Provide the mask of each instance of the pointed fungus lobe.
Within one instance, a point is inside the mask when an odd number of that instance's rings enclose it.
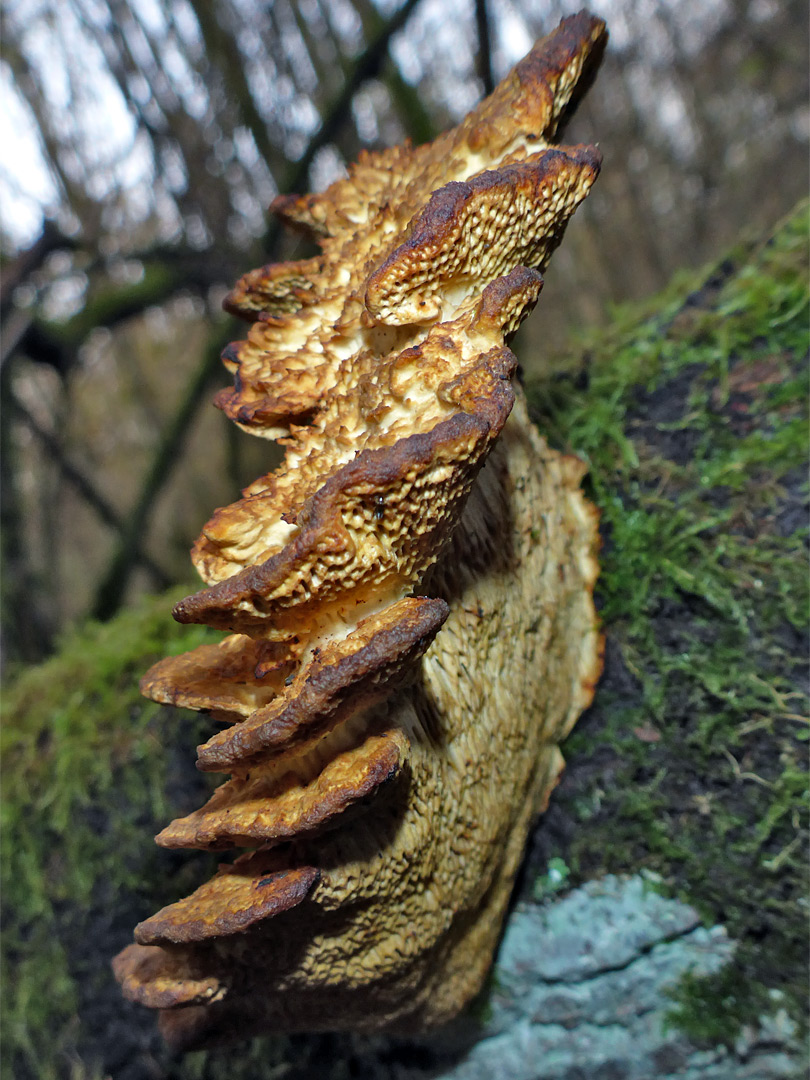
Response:
[[[140,945],[185,944],[242,933],[253,925],[287,910],[302,902],[318,878],[318,871],[313,867],[275,869],[261,866],[262,858],[249,857],[221,868],[215,877],[200,887],[188,897],[164,908],[135,928],[135,940]]]
[[[590,701],[601,666],[601,642],[592,597],[596,576],[597,520],[581,492],[582,462],[551,450],[529,422],[507,341],[539,297],[544,269],[569,219],[599,173],[600,155],[593,146],[554,146],[554,139],[598,67],[607,36],[603,22],[584,12],[563,20],[461,124],[428,145],[361,154],[346,176],[319,195],[279,197],[272,208],[287,224],[318,239],[319,256],[250,271],[225,302],[252,325],[222,356],[235,381],[216,402],[241,428],[284,445],[285,459],[207,523],[191,554],[206,587],[176,605],[175,618],[228,631],[222,640],[157,663],[142,680],[143,693],[157,701],[204,710],[225,726],[197,749],[200,769],[231,774],[202,808],[169,824],[157,838],[162,847],[251,848],[191,894],[143,921],[113,967],[126,997],[161,1011],[162,1034],[179,1050],[277,1030],[415,1031],[450,1020],[478,992],[489,968],[528,830],[547,802],[563,765],[558,745]]]

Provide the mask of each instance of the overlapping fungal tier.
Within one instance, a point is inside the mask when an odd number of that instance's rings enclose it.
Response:
[[[599,637],[593,605],[595,516],[579,490],[582,463],[550,450],[529,422],[506,341],[538,298],[543,268],[599,170],[599,153],[591,146],[558,147],[552,142],[599,62],[606,36],[603,22],[584,12],[562,21],[463,123],[431,144],[367,154],[323,194],[276,200],[274,208],[289,224],[319,238],[319,256],[262,268],[242,278],[226,305],[253,322],[246,339],[225,350],[235,387],[219,394],[218,405],[243,429],[282,442],[285,460],[209,521],[192,554],[207,587],[178,604],[174,617],[229,632],[221,641],[157,663],[143,679],[143,690],[153,700],[207,711],[224,726],[197,750],[199,768],[231,775],[203,807],[165,827],[156,840],[167,848],[246,849],[195,892],[144,921],[113,966],[126,996],[161,1011],[164,1035],[183,1048],[266,1030],[414,1030],[450,1019],[479,990],[488,968],[528,828],[545,803],[562,765],[557,745],[590,700],[599,669]]]

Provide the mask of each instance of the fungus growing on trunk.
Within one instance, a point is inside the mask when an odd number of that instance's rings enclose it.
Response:
[[[285,445],[285,461],[213,517],[194,546],[193,560],[208,587],[178,604],[174,617],[230,632],[223,640],[156,664],[142,682],[153,700],[205,710],[227,725],[198,749],[198,767],[231,775],[202,808],[168,825],[156,839],[165,847],[249,849],[193,893],[141,923],[113,965],[126,997],[160,1010],[165,1038],[183,1049],[270,1030],[416,1030],[449,1020],[479,991],[490,964],[528,829],[546,803],[563,764],[558,745],[590,700],[600,668],[600,639],[594,607],[596,515],[579,490],[583,464],[549,449],[529,421],[507,341],[539,296],[542,270],[599,170],[597,149],[551,145],[599,62],[606,38],[603,21],[584,13],[563,20],[459,126],[428,145],[368,153],[323,194],[277,199],[273,208],[287,223],[320,239],[320,254],[312,259],[260,268],[242,278],[225,305],[253,322],[246,338],[224,351],[235,385],[216,402],[242,428]]]

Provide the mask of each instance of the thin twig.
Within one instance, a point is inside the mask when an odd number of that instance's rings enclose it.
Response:
[[[492,58],[490,24],[487,0],[476,0],[475,7],[476,25],[478,38],[477,73],[483,84],[485,95],[491,94],[495,85],[492,68]]]
[[[773,789],[773,783],[752,772],[742,770],[740,764],[727,748],[723,747],[722,751],[731,765],[735,778],[742,781],[749,780],[769,789]]]
[[[233,335],[232,325],[228,323],[226,329],[219,328],[212,337],[199,367],[192,377],[177,412],[165,431],[153,457],[152,464],[142,484],[141,492],[125,525],[108,568],[97,591],[92,610],[93,617],[104,620],[111,618],[121,606],[132,572],[135,553],[142,537],[146,535],[150,518],[158,497],[181,457],[182,445],[212,379],[219,366],[221,351]]]
[[[34,416],[12,391],[7,391],[9,405],[27,427],[42,444],[62,475],[97,514],[104,523],[119,534],[124,531],[125,523],[118,513],[77,466],[65,457],[58,440],[38,423]],[[166,588],[173,579],[153,559],[138,547],[132,556],[151,574],[159,588]]]
[[[391,37],[403,27],[421,0],[407,0],[380,29],[357,59],[349,68],[346,80],[340,91],[328,108],[319,128],[310,141],[302,157],[293,166],[283,187],[283,194],[295,193],[306,184],[309,170],[318,151],[333,140],[345,119],[349,116],[351,102],[360,87],[378,74],[386,57]],[[266,249],[273,250],[281,230],[281,224],[277,218],[270,223],[265,242]]]
[[[13,302],[14,290],[40,268],[50,254],[56,250],[73,250],[78,245],[74,239],[64,236],[59,228],[53,221],[46,219],[38,239],[28,248],[20,252],[0,268],[0,318],[5,318]]]

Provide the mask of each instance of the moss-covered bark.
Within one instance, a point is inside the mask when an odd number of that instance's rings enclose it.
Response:
[[[686,981],[677,993],[672,1018],[702,1039],[733,1041],[746,1021],[784,1001],[800,1024],[805,1020],[807,937],[807,570],[808,212],[805,204],[764,243],[739,247],[692,291],[676,290],[639,321],[620,315],[611,333],[587,345],[573,374],[533,387],[538,425],[589,461],[591,495],[603,514],[601,609],[607,636],[607,666],[594,707],[564,746],[569,771],[537,836],[530,867],[540,873],[549,857],[564,860],[570,885],[608,871],[654,870],[670,892],[694,903],[710,922],[722,922],[740,943],[733,966],[714,979]]]
[[[602,511],[604,545],[599,593],[608,644],[606,672],[594,705],[566,745],[567,774],[533,840],[522,888],[538,897],[609,871],[655,870],[665,890],[688,900],[740,941],[733,965],[718,976],[682,982],[672,1002],[672,1018],[698,1041],[733,1041],[743,1024],[780,1003],[803,1022],[806,981],[806,585],[806,356],[808,345],[807,207],[803,207],[764,244],[739,248],[696,287],[683,284],[637,311],[618,313],[612,331],[583,346],[565,373],[530,388],[539,425],[555,441],[589,460],[591,496]],[[350,1045],[327,1038],[262,1040],[238,1053],[195,1055],[176,1063],[166,1058],[147,1013],[122,1003],[109,971],[109,957],[130,940],[132,924],[205,877],[199,857],[158,851],[148,839],[166,820],[198,804],[202,780],[190,760],[206,721],[144,703],[137,694],[137,678],[155,657],[198,644],[204,632],[172,625],[169,598],[161,596],[102,626],[92,625],[73,636],[49,663],[21,674],[6,693],[3,738],[3,1067],[16,1078],[251,1077],[318,1075]],[[396,1055],[381,1047],[377,1076],[391,1076]]]

